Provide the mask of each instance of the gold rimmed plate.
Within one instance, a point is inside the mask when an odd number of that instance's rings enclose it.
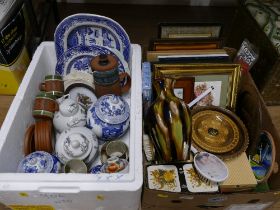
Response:
[[[220,107],[212,106],[208,106],[204,107],[199,107],[193,110],[192,111],[192,138],[194,146],[199,150],[206,151],[214,154],[218,156],[223,159],[228,159],[237,156],[242,152],[246,150],[249,142],[247,130],[242,121],[232,112],[226,109]]]

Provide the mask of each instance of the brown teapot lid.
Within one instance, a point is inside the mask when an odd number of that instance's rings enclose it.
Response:
[[[113,55],[101,54],[92,59],[90,65],[91,63],[91,67],[92,71],[106,71],[114,69],[118,66],[118,62],[116,58]]]

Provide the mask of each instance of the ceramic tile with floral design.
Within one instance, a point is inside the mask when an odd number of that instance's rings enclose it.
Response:
[[[216,183],[210,182],[206,182],[199,178],[199,177],[192,164],[185,164],[183,167],[185,177],[187,185],[188,190],[191,192],[214,192],[218,191],[218,186]]]
[[[149,189],[153,189],[166,191],[177,192],[181,192],[180,182],[179,180],[178,171],[175,165],[154,165],[152,166],[147,167]]]

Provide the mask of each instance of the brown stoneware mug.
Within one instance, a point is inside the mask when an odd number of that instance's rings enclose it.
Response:
[[[107,94],[122,95],[122,94],[127,92],[130,88],[131,83],[130,82],[130,76],[126,72],[120,73],[118,67],[118,62],[117,58],[112,55],[102,54],[95,57],[91,60],[91,68],[93,72],[94,83],[95,89],[95,93],[97,97],[100,97]]]
[[[37,119],[37,118],[40,119],[52,119],[56,110],[57,112],[59,109],[58,103],[56,101],[56,97],[45,92],[42,92],[38,94],[35,99],[33,109],[33,117]]]
[[[59,97],[61,97],[64,93],[64,82],[62,76],[58,75],[46,75],[45,78],[44,82],[41,83],[39,87],[40,90],[45,92],[58,98]]]

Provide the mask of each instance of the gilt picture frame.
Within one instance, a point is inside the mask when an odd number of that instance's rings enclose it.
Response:
[[[235,109],[238,87],[240,79],[240,64],[234,64],[206,63],[182,64],[173,64],[153,63],[154,79],[161,79],[165,77],[170,77],[176,79],[181,79],[191,77],[195,77],[194,89],[195,97],[197,97],[197,91],[201,93],[206,90],[210,87],[214,88],[208,96],[208,101],[204,101],[203,104],[198,104],[202,106],[205,105],[211,105],[220,106],[234,111]],[[209,100],[210,94],[211,96]]]
[[[222,24],[218,23],[160,23],[159,26],[159,30],[158,35],[159,33],[159,38],[164,39],[162,38],[177,39],[182,39],[182,38],[186,39],[195,38],[217,38],[221,37],[222,29]]]

